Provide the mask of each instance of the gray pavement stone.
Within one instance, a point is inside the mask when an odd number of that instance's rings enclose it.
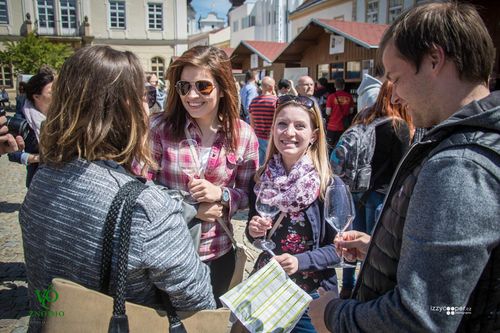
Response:
[[[24,166],[16,163],[9,162],[7,156],[0,157],[0,182],[2,185],[0,188],[0,332],[15,332],[17,333],[26,332],[28,323],[28,300],[26,278],[26,274],[24,266],[24,258],[22,245],[21,232],[18,221],[18,212],[22,202],[26,193],[25,182],[26,171]]]

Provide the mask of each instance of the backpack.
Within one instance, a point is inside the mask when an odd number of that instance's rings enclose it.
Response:
[[[334,173],[340,177],[349,187],[351,192],[363,192],[369,190],[372,171],[371,163],[376,145],[376,127],[392,120],[388,117],[382,117],[376,119],[371,123],[367,125],[361,124],[354,125],[345,131],[340,138],[336,146],[332,152],[330,158]]]

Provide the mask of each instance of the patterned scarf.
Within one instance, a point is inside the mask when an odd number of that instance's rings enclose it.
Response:
[[[287,176],[280,154],[275,154],[268,164],[266,169],[260,178],[261,182],[268,181],[273,182],[280,190],[278,196],[273,200],[282,212],[288,213],[299,212],[306,208],[316,200],[319,195],[320,187],[320,177],[309,156],[305,155],[298,161],[293,166],[289,174]],[[258,194],[260,188],[260,184],[256,184],[254,188],[255,193]]]

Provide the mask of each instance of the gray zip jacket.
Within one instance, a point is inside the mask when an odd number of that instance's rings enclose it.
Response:
[[[35,291],[46,289],[54,277],[61,277],[98,291],[104,222],[112,200],[121,186],[133,179],[114,162],[109,162],[109,168],[82,160],[75,160],[58,169],[41,165],[32,183],[20,211],[20,215],[31,309],[40,311],[40,303],[36,300]],[[167,293],[176,309],[185,311],[215,308],[208,267],[201,262],[194,248],[186,223],[182,218],[181,203],[170,198],[159,186],[150,186],[139,195],[132,217],[126,296],[128,301],[149,306],[161,307],[160,293]],[[29,326],[36,331],[39,324],[33,316]]]
[[[500,135],[500,93],[493,93],[481,101],[474,101],[428,132],[421,142],[412,147],[403,160],[393,179],[380,219],[375,227],[369,251],[359,277],[355,292],[355,300],[334,300],[328,306],[325,313],[326,326],[334,332],[455,332],[467,312],[482,311],[478,308],[467,309],[470,294],[478,287],[478,281],[490,259],[492,251],[500,246]],[[436,144],[443,143],[449,148],[439,150],[429,158],[415,152],[432,142]],[[480,144],[452,145],[454,140],[480,142]],[[416,160],[419,165],[413,170],[404,170],[411,160]]]

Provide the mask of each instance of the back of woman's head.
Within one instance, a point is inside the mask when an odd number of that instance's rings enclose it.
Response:
[[[413,127],[411,118],[406,107],[400,104],[393,104],[391,100],[393,92],[394,86],[392,82],[387,79],[382,85],[376,101],[374,105],[362,111],[353,123],[357,124],[361,123],[366,124],[372,123],[374,119],[382,117],[389,117],[393,118],[393,125],[396,126],[399,124],[398,119],[403,119],[407,124],[411,131]]]
[[[42,128],[41,151],[44,162],[58,167],[76,158],[82,158],[90,161],[97,160],[113,160],[129,169],[134,158],[148,166],[154,167],[149,151],[148,140],[148,119],[143,105],[144,75],[140,62],[133,53],[117,51],[107,46],[91,46],[80,50],[66,60],[54,85],[53,99],[45,124]]]
[[[35,102],[34,95],[38,95],[42,94],[43,88],[48,84],[54,81],[55,76],[53,71],[47,67],[42,67],[40,71],[29,79],[25,86],[26,96],[27,99],[34,104]]]
[[[167,79],[171,84],[173,88],[181,78],[183,69],[188,66],[193,66],[208,70],[215,80],[219,90],[223,95],[220,99],[217,114],[227,138],[233,149],[236,149],[236,145],[238,134],[239,104],[238,99],[238,93],[232,73],[231,61],[225,52],[218,48],[210,46],[195,46],[185,52],[170,65],[167,72]],[[166,110],[164,114],[164,118],[171,128],[174,138],[179,139],[183,137],[186,120],[188,114],[182,103],[180,96],[175,89],[169,89]]]

